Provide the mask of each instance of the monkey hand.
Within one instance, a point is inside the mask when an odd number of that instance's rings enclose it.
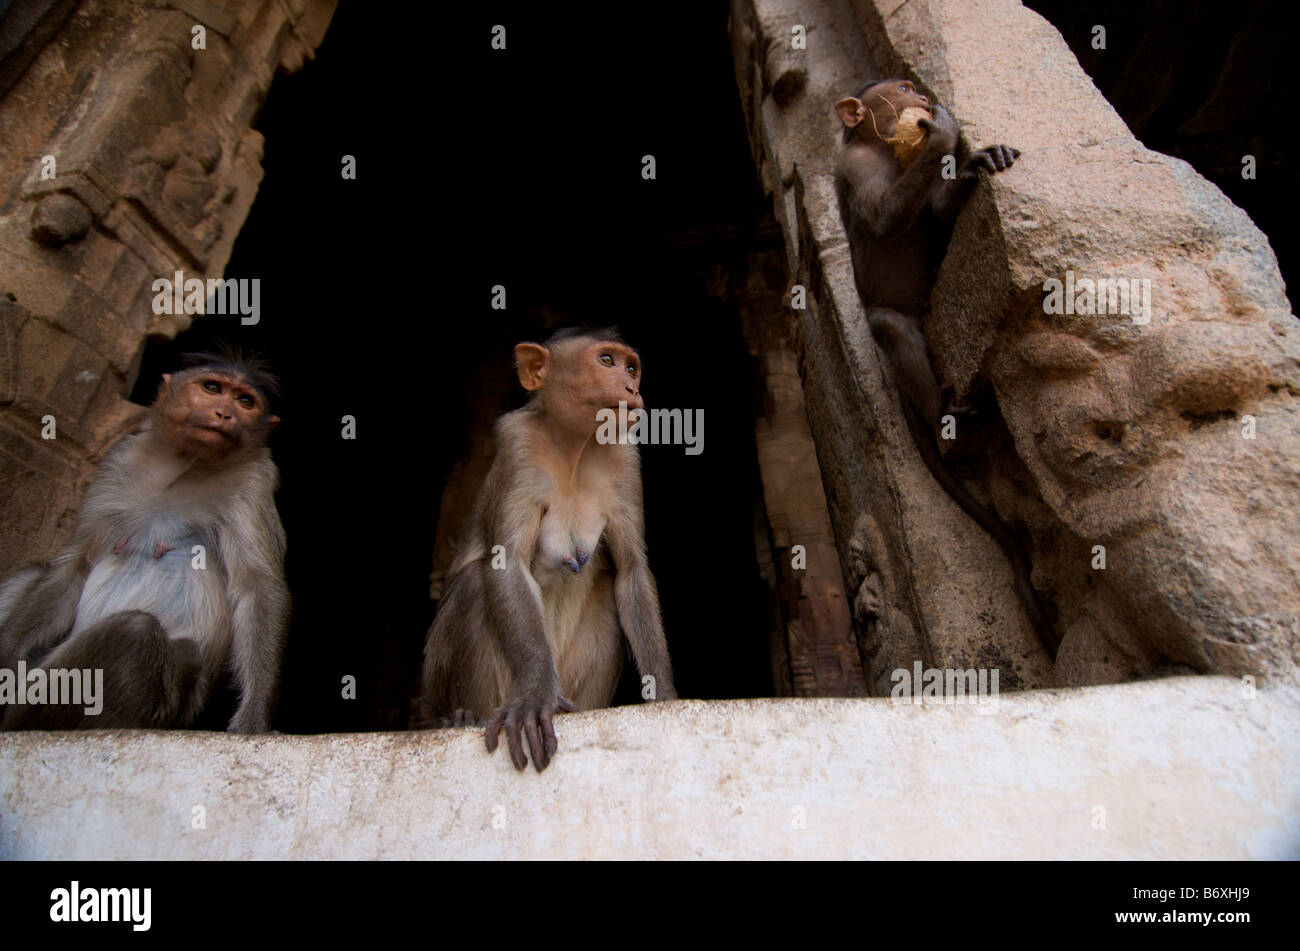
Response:
[[[488,722],[485,733],[486,746],[489,753],[494,752],[497,746],[499,733],[504,728],[513,764],[518,771],[525,769],[528,761],[523,749],[523,737],[526,736],[533,763],[538,772],[544,770],[557,749],[557,742],[551,718],[559,711],[576,712],[578,707],[561,694],[557,686],[550,686],[528,692],[494,711]]]
[[[926,149],[943,154],[948,154],[955,150],[958,139],[958,130],[955,122],[949,113],[940,105],[936,104],[933,108],[934,119],[923,118],[919,120],[917,124],[928,132],[929,136],[926,143]]]
[[[959,171],[959,177],[965,179],[978,178],[978,169],[983,168],[992,173],[1005,170],[1011,167],[1016,157],[1020,156],[1020,151],[1005,145],[995,145],[978,150],[968,157]]]

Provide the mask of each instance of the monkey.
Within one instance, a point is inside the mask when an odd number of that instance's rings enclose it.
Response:
[[[634,445],[597,441],[598,413],[625,403],[629,410],[642,410],[640,358],[615,330],[581,330],[569,328],[540,343],[524,342],[514,347],[518,380],[531,395],[526,406],[502,416],[493,428],[497,454],[477,498],[465,540],[449,568],[446,591],[427,637],[421,687],[432,715],[443,725],[485,725],[485,744],[490,754],[504,729],[515,769],[527,768],[524,737],[536,771],[545,769],[558,748],[552,721],[554,714],[609,706],[621,674],[626,644],[642,677],[653,677],[653,700],[676,699],[655,581],[647,563],[639,456]]]
[[[980,168],[995,173],[1009,169],[1021,152],[1003,144],[960,155],[958,129],[950,114],[902,78],[864,83],[854,95],[837,101],[834,107],[844,127],[844,146],[835,165],[835,184],[842,221],[849,239],[855,283],[873,336],[891,366],[906,423],[923,461],[944,490],[1000,545],[1013,567],[1017,594],[1040,639],[1053,657],[1060,644],[1047,613],[1031,583],[1029,558],[1020,542],[990,509],[979,502],[943,463],[934,432],[947,403],[935,377],[922,327],[937,267],[945,252],[954,222],[979,177]],[[918,155],[905,166],[891,146],[900,117],[909,108],[926,110],[932,116],[918,120],[927,137]],[[957,161],[955,178],[940,175],[942,161],[950,153]],[[969,408],[949,406],[947,411],[961,414]]]
[[[279,474],[265,443],[280,419],[268,411],[279,385],[262,361],[230,351],[187,355],[181,371],[164,375],[144,424],[111,450],[89,484],[69,540],[48,563],[24,568],[0,586],[0,668],[15,669],[18,661],[48,669],[104,669],[103,710],[88,716],[83,708],[52,705],[10,705],[0,723],[2,729],[183,728],[195,721],[228,664],[241,697],[227,731],[249,733],[270,731],[290,603],[283,567],[287,540],[273,500]]]

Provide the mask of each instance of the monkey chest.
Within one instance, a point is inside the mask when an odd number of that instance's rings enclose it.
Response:
[[[194,636],[191,620],[197,616],[214,617],[220,613],[225,576],[213,527],[185,517],[163,499],[153,499],[120,512],[109,520],[108,544],[99,554],[86,581],[78,607],[76,627],[80,629],[119,611],[134,610],[154,614],[171,636]]]
[[[586,493],[558,494],[547,500],[541,522],[538,541],[533,560],[533,575],[541,587],[546,588],[595,571],[598,566],[592,562],[608,521],[608,499],[605,493],[595,488]]]

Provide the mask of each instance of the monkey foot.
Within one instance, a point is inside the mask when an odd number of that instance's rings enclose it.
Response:
[[[472,711],[462,709],[455,710],[447,722],[447,725],[454,727],[478,727],[484,725],[484,721],[482,719],[475,717]]]
[[[153,554],[154,559],[159,559],[168,551],[172,550],[171,546],[167,545],[163,542],[160,541],[156,543]]]

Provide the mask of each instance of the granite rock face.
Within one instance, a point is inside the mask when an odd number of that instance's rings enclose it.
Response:
[[[1244,213],[1186,163],[1145,149],[1097,92],[1053,26],[1012,0],[735,0],[732,5],[733,52],[754,155],[785,235],[790,284],[809,288],[809,307],[791,310],[813,431],[872,692],[888,693],[890,672],[920,658],[938,667],[998,666],[1016,687],[1098,684],[1179,670],[1261,676],[1294,671],[1300,656],[1300,334],[1268,241]],[[831,106],[864,78],[911,77],[951,111],[972,148],[1005,141],[1023,151],[1013,170],[982,181],[960,217],[936,284],[926,330],[938,376],[981,409],[944,450],[950,463],[1025,541],[1034,561],[1034,585],[1053,609],[1062,646],[1054,664],[1038,644],[1012,592],[1010,570],[997,546],[946,497],[917,458],[855,292],[831,177],[840,134]],[[772,56],[772,43],[788,42],[792,24],[802,24],[809,41],[803,60]],[[773,61],[807,73],[797,93],[774,95]]]

